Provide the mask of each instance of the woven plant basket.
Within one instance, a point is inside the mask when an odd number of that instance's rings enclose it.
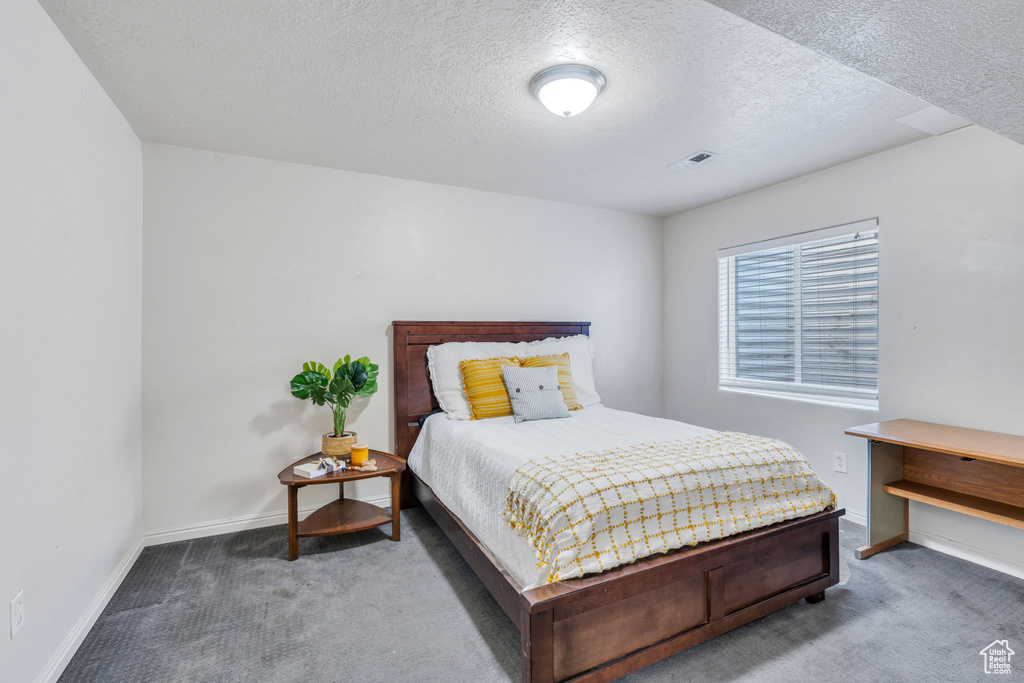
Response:
[[[333,432],[323,434],[322,439],[322,452],[324,455],[337,456],[344,456],[350,453],[352,445],[357,442],[357,437],[355,432],[346,431],[340,438],[334,436]]]

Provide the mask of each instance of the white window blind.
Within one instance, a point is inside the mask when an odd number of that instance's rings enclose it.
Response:
[[[719,251],[720,386],[724,387],[847,400],[877,406],[878,314],[878,221],[872,220]]]

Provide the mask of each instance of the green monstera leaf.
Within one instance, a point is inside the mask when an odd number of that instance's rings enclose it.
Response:
[[[328,388],[329,380],[325,375],[313,370],[307,370],[294,377],[291,381],[291,392],[294,397],[304,400],[308,399],[317,405],[323,405],[328,401],[329,395]]]
[[[339,358],[334,365],[333,370],[336,376],[340,369],[343,373],[345,371],[344,369],[351,360],[350,356],[348,354],[342,358]]]
[[[349,377],[345,372],[336,372],[334,378],[329,385],[330,392],[334,397],[336,403],[343,407],[347,407],[356,391]]]
[[[366,397],[370,396],[377,391],[378,366],[370,362],[369,357],[363,357],[355,361],[366,371],[366,378],[362,385],[356,389],[356,393],[361,396]]]
[[[311,361],[303,364],[302,368],[304,372],[316,372],[326,377],[329,382],[332,377],[331,371],[321,363]]]
[[[348,374],[352,382],[353,387],[356,392],[361,391],[366,383],[368,378],[367,370],[363,364],[358,361],[353,361],[347,366]]]

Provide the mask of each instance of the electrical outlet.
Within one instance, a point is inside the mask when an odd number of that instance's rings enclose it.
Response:
[[[833,454],[834,456],[834,471],[841,473],[847,473],[847,458],[846,454],[837,452]]]
[[[23,594],[20,590],[17,595],[11,600],[10,605],[11,633],[12,640],[24,624],[25,618]]]

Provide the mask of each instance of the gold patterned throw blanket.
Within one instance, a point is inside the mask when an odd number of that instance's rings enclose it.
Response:
[[[516,470],[509,484],[507,519],[510,526],[521,534],[537,552],[539,568],[548,570],[548,583],[602,571],[657,553],[716,539],[818,512],[835,503],[833,491],[819,479],[804,457],[794,448],[778,440],[730,432],[717,432],[688,439],[644,444],[596,452],[532,459]]]

